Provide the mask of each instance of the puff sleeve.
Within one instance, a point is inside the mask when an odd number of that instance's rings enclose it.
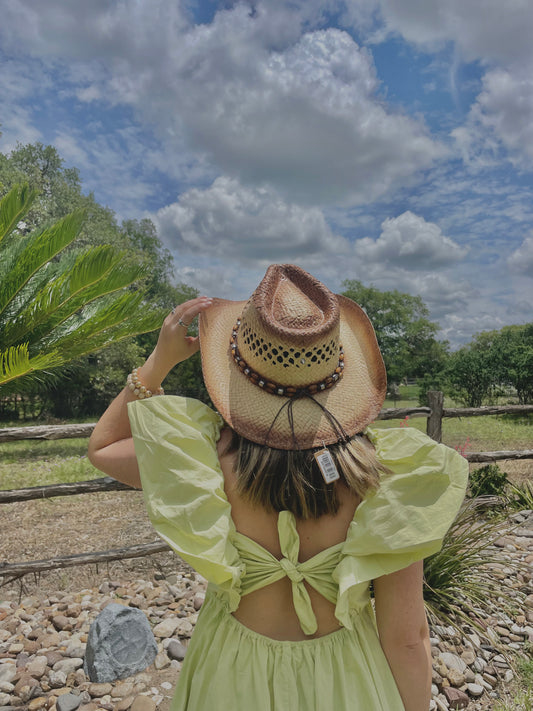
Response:
[[[133,402],[127,406],[148,515],[157,533],[181,557],[203,576],[228,593],[230,609],[236,609],[240,599],[240,582],[242,567],[237,550],[230,541],[230,534],[234,529],[230,506],[223,488],[224,481],[216,449],[222,423],[221,417],[200,401],[174,396],[160,396]]]
[[[363,583],[365,588],[370,580],[399,570],[438,551],[445,535],[457,514],[463,500],[468,477],[468,463],[458,452],[434,441],[416,429],[369,429],[365,432],[374,444],[378,460],[391,471],[382,477],[379,489],[370,493],[358,507],[349,528],[341,559],[333,575],[339,586],[336,615],[340,622],[350,628],[349,610],[361,599]]]

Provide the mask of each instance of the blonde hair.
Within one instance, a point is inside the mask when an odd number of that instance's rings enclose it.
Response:
[[[237,488],[240,495],[251,504],[262,507],[270,511],[290,510],[298,519],[315,519],[325,514],[337,514],[339,504],[336,482],[326,484],[313,455],[322,448],[303,450],[281,450],[254,443],[232,430],[232,437],[225,453],[236,453]],[[362,500],[370,490],[378,488],[380,475],[389,471],[379,463],[373,446],[364,435],[356,435],[349,440],[327,446],[335,462],[340,478],[350,491]]]

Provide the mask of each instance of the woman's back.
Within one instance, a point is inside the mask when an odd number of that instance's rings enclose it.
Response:
[[[278,581],[242,597],[239,607],[234,616],[247,627],[265,636],[280,640],[301,640],[311,638],[304,634],[294,608],[292,584],[287,576]],[[237,492],[237,480],[235,472],[235,454],[225,454],[231,433],[223,429],[217,448],[225,483],[224,488],[231,506],[231,515],[237,531],[258,543],[278,559],[282,559],[278,530],[278,514],[259,507],[253,507]],[[300,550],[298,562],[304,562],[326,549],[344,542],[359,501],[344,485],[338,484],[339,509],[336,515],[324,515],[317,519],[297,520],[296,525],[300,541]],[[318,624],[317,632],[310,637],[319,637],[338,630],[340,626],[334,614],[335,606],[304,581]]]

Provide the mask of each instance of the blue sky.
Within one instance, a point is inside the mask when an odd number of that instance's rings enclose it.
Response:
[[[18,143],[39,141],[56,146],[67,165],[79,168],[84,188],[115,211],[120,219],[150,216],[174,257],[176,278],[212,295],[245,299],[271,262],[296,262],[339,291],[345,278],[422,296],[441,332],[455,348],[477,332],[533,320],[533,45],[530,39],[533,4],[510,0],[504,6],[494,0],[259,0],[252,2],[166,2],[162,0],[39,0],[4,0],[0,33],[0,150],[7,153]]]

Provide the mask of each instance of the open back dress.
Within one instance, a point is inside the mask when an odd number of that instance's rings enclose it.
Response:
[[[304,562],[299,562],[299,540],[294,515],[286,510],[278,514],[278,532],[283,557],[279,560],[252,539],[236,531],[216,449],[223,421],[220,416],[200,401],[173,396],[162,396],[129,403],[129,414],[147,510],[156,532],[178,555],[210,582],[186,655],[170,711],[386,711],[405,710],[378,637],[369,589],[372,579],[394,572],[437,552],[463,500],[468,474],[467,462],[456,451],[434,441],[414,428],[384,429],[368,428],[365,432],[374,445],[379,461],[392,472],[382,477],[379,488],[359,503],[344,542],[324,550]],[[304,581],[335,605],[335,615],[342,628],[327,635],[300,641],[279,641],[254,632],[232,616],[242,597],[286,576],[291,580],[294,607],[304,633],[311,636],[318,627]]]

